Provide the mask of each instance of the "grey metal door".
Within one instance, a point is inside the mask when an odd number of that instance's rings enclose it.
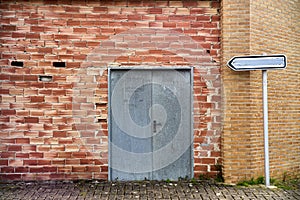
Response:
[[[110,103],[110,135],[109,176],[111,180],[142,180],[146,179],[153,180],[158,180],[165,179],[176,180],[179,178],[192,177],[192,138],[191,129],[192,125],[191,112],[191,69],[186,69],[176,70],[170,69],[166,70],[134,69],[128,70],[110,69],[110,91],[109,95]]]

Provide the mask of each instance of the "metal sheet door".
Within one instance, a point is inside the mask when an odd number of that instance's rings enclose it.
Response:
[[[191,70],[135,70],[110,70],[110,159],[109,164],[110,173],[109,175],[111,180],[145,180],[143,179],[155,180],[168,179],[175,180],[181,177],[192,177],[192,151],[191,146],[192,142],[191,131]]]

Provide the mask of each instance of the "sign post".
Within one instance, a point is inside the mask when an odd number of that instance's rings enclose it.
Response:
[[[265,180],[265,184],[268,188],[270,185],[270,181],[269,158],[269,149],[268,126],[268,102],[267,79],[267,70],[276,69],[282,69],[286,68],[286,55],[258,55],[256,56],[243,56],[233,57],[227,64],[232,70],[237,71],[245,71],[258,70],[262,70],[262,83],[263,107],[264,141],[264,146]]]
[[[263,97],[263,117],[264,135],[264,153],[265,163],[264,161],[265,169],[265,184],[268,188],[270,185],[270,181],[269,162],[269,147],[268,128],[268,100],[267,81],[267,70],[262,70],[262,79],[263,83],[262,86],[263,93],[262,91]]]

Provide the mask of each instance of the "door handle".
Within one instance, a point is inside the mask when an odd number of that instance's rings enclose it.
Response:
[[[157,121],[155,120],[153,120],[153,132],[156,133],[157,131],[157,126],[162,126],[162,124],[161,123],[157,123]]]
[[[153,123],[153,132],[156,133],[156,129],[157,123],[156,125],[156,120],[154,120]]]

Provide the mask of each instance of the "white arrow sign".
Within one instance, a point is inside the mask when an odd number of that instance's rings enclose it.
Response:
[[[286,68],[286,56],[284,55],[253,55],[251,56],[238,56],[234,57],[227,63],[230,68],[235,71],[240,71],[259,70],[280,69],[282,69]]]
[[[274,69],[282,69],[286,68],[286,55],[258,55],[256,56],[241,56],[233,57],[227,64],[232,70],[237,71],[262,70],[262,80],[263,100],[264,132],[264,142],[265,164],[265,183],[268,188],[270,185],[270,180],[269,153],[268,130],[268,111],[267,88],[267,70]]]

